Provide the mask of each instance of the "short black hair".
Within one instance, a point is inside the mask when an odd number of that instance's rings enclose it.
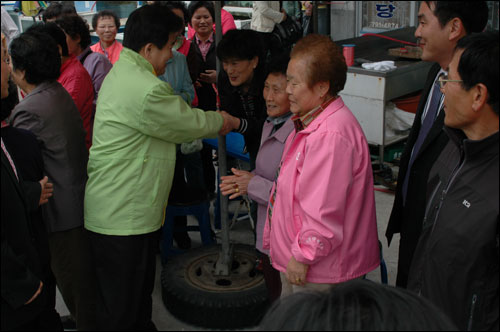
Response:
[[[87,23],[83,18],[78,15],[74,16],[64,16],[57,19],[55,23],[67,34],[74,40],[79,37],[80,41],[79,43],[83,51],[91,44],[91,38]]]
[[[102,10],[97,13],[97,14],[93,16],[92,21],[92,26],[94,30],[95,31],[97,27],[99,19],[105,17],[112,17],[115,23],[117,31],[120,27],[120,19],[116,13],[114,11],[110,10]]]
[[[46,81],[55,80],[60,76],[61,59],[57,45],[53,38],[46,34],[35,31],[26,31],[12,41],[10,45],[10,54],[14,70],[25,70],[25,80],[31,84],[37,85]]]
[[[61,48],[62,56],[68,56],[69,54],[66,40],[66,36],[63,30],[54,22],[48,22],[44,24],[35,24],[28,28],[27,32],[38,32],[49,36],[54,39],[54,40]]]
[[[42,18],[45,23],[48,19],[57,19],[61,17],[61,16],[72,15],[77,15],[77,12],[75,8],[72,4],[67,4],[66,2],[62,4],[58,2],[53,2],[44,10]]]
[[[458,17],[462,22],[467,34],[479,32],[483,31],[487,24],[488,18],[488,7],[486,1],[425,1],[427,5],[431,8],[431,4],[435,5],[433,12],[438,19],[443,28],[451,19]]]
[[[191,1],[188,8],[189,16],[189,22],[191,23],[192,18],[195,12],[200,8],[206,8],[209,12],[212,17],[212,19],[215,24],[215,11],[213,3],[210,1]]]
[[[262,40],[260,33],[253,30],[244,29],[242,30],[233,29],[226,32],[217,47],[217,56],[221,62],[229,59],[252,60],[255,56],[259,57],[259,64],[264,62]]]
[[[156,1],[155,4],[164,6],[171,10],[174,9],[178,9],[182,11],[184,16],[185,24],[187,24],[189,20],[189,13],[185,3],[182,1]]]
[[[289,61],[290,61],[290,57],[289,53],[285,51],[277,54],[273,56],[270,60],[268,66],[267,64],[267,69],[268,75],[271,74],[281,74],[285,76],[286,76],[287,69]]]
[[[487,88],[489,97],[487,103],[492,107],[495,114],[499,115],[499,50],[499,35],[498,31],[489,31],[487,32],[472,34],[464,37],[457,42],[456,50],[464,50],[458,65],[458,73],[463,81],[462,85],[467,91],[480,83],[484,84]]]
[[[154,4],[143,6],[133,11],[130,15],[126,24],[124,33],[123,46],[133,50],[138,53],[147,43],[152,43],[161,50],[167,43],[171,34],[178,32],[183,26],[182,20],[170,10],[163,6]]]
[[[260,331],[385,331],[409,331],[458,330],[446,315],[428,300],[408,290],[380,284],[367,280],[357,279],[336,285],[326,292],[304,292],[296,293],[286,297],[275,303],[267,313],[260,325]]]

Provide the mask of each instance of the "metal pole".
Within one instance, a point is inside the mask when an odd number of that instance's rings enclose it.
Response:
[[[313,33],[319,33],[318,16],[318,6],[317,1],[313,1],[313,10],[312,14],[313,22]]]
[[[215,269],[215,275],[224,276],[228,276],[230,272],[232,264],[232,251],[230,247],[228,220],[228,197],[226,196],[220,195],[220,208],[222,244],[219,256]],[[226,136],[218,135],[218,158],[219,176],[223,176],[227,174],[226,140]],[[220,43],[222,36],[221,17],[222,1],[214,1],[215,7],[216,40],[216,46]],[[221,66],[219,59],[216,60],[217,77],[218,79]]]

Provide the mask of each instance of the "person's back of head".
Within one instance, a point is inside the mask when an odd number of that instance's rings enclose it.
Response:
[[[62,16],[65,16],[78,15],[74,6],[70,4],[62,4],[58,2],[53,2],[44,10],[42,18],[44,22],[50,21],[54,21]]]
[[[25,32],[13,40],[10,46],[10,53],[14,70],[25,70],[25,78],[28,83],[36,85],[51,80],[55,80],[60,76],[61,59],[56,42],[49,35],[32,30]]]
[[[166,7],[154,4],[140,7],[131,13],[127,21],[124,34],[123,46],[133,50],[138,53],[146,44],[150,43],[154,44],[157,48],[162,49],[167,43],[171,34],[179,31],[184,25],[181,18],[176,15]]]
[[[36,24],[31,26],[26,32],[29,33],[35,32],[39,33],[44,34],[51,37],[61,49],[61,56],[68,56],[69,54],[66,40],[66,36],[63,30],[54,22],[49,22],[44,24]]]
[[[282,53],[275,54],[270,60],[268,65],[267,66],[267,73],[270,74],[280,74],[286,76],[286,73],[289,61],[290,61],[290,57],[289,53],[285,52],[280,52]]]
[[[80,37],[80,46],[84,51],[91,43],[91,38],[87,23],[83,18],[78,15],[74,16],[63,16],[56,20],[56,24],[67,34],[74,40]]]
[[[458,330],[448,318],[436,307],[428,301],[407,290],[388,286],[365,280],[352,280],[332,287],[328,292],[308,292],[296,293],[281,300],[273,305],[260,324],[260,331],[274,331],[283,330],[294,331],[305,330],[328,331],[380,331],[417,330],[424,331],[447,330]]]
[[[171,10],[175,10],[176,9],[182,11],[184,18],[185,22],[183,23],[187,24],[189,21],[189,13],[185,3],[182,1],[160,1],[155,4],[159,5],[164,6]]]
[[[459,40],[456,47],[457,50],[464,50],[458,65],[458,72],[462,80],[462,84],[466,90],[469,90],[478,84],[484,84],[488,91],[488,97],[487,104],[490,105],[497,116],[499,115],[499,89],[498,85],[499,81],[499,35],[498,31],[485,32],[473,34],[466,36]]]
[[[426,1],[429,8],[433,8],[434,15],[437,17],[442,27],[443,27],[451,20],[458,17],[461,20],[467,34],[483,31],[486,26],[488,19],[488,7],[485,1]]]

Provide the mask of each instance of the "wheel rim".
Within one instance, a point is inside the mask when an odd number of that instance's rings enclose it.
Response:
[[[206,291],[223,292],[239,291],[254,287],[263,281],[263,275],[254,269],[255,263],[255,256],[245,253],[235,251],[231,270],[229,276],[215,276],[215,266],[218,259],[219,253],[208,253],[189,263],[186,269],[186,278],[195,286]]]

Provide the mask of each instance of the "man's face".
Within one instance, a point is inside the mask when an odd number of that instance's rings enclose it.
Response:
[[[450,127],[464,130],[474,123],[474,113],[472,109],[473,98],[472,89],[470,91],[466,91],[463,87],[461,82],[447,82],[442,89],[445,96],[444,103],[444,107],[445,117],[444,121],[445,125]],[[448,80],[462,80],[458,72],[458,66],[460,58],[464,51],[462,50],[458,50],[454,54],[449,66]]]
[[[419,44],[422,49],[422,60],[432,62],[442,62],[443,57],[448,57],[453,49],[454,46],[450,44],[448,37],[448,30],[446,27],[442,27],[437,17],[433,13],[434,5],[431,5],[431,9],[425,2],[422,2],[420,8],[418,16],[419,24],[415,33],[415,37],[421,39]]]
[[[9,87],[8,83],[11,69],[9,65],[9,58],[7,52],[7,50],[3,47],[3,43],[2,42],[1,53],[1,97],[2,99],[7,97],[9,93],[8,91]]]
[[[154,69],[157,76],[163,75],[165,72],[167,64],[167,61],[173,57],[172,48],[176,40],[178,33],[170,33],[168,41],[162,49],[157,48],[155,45],[151,45],[151,49],[146,58],[152,65]]]

